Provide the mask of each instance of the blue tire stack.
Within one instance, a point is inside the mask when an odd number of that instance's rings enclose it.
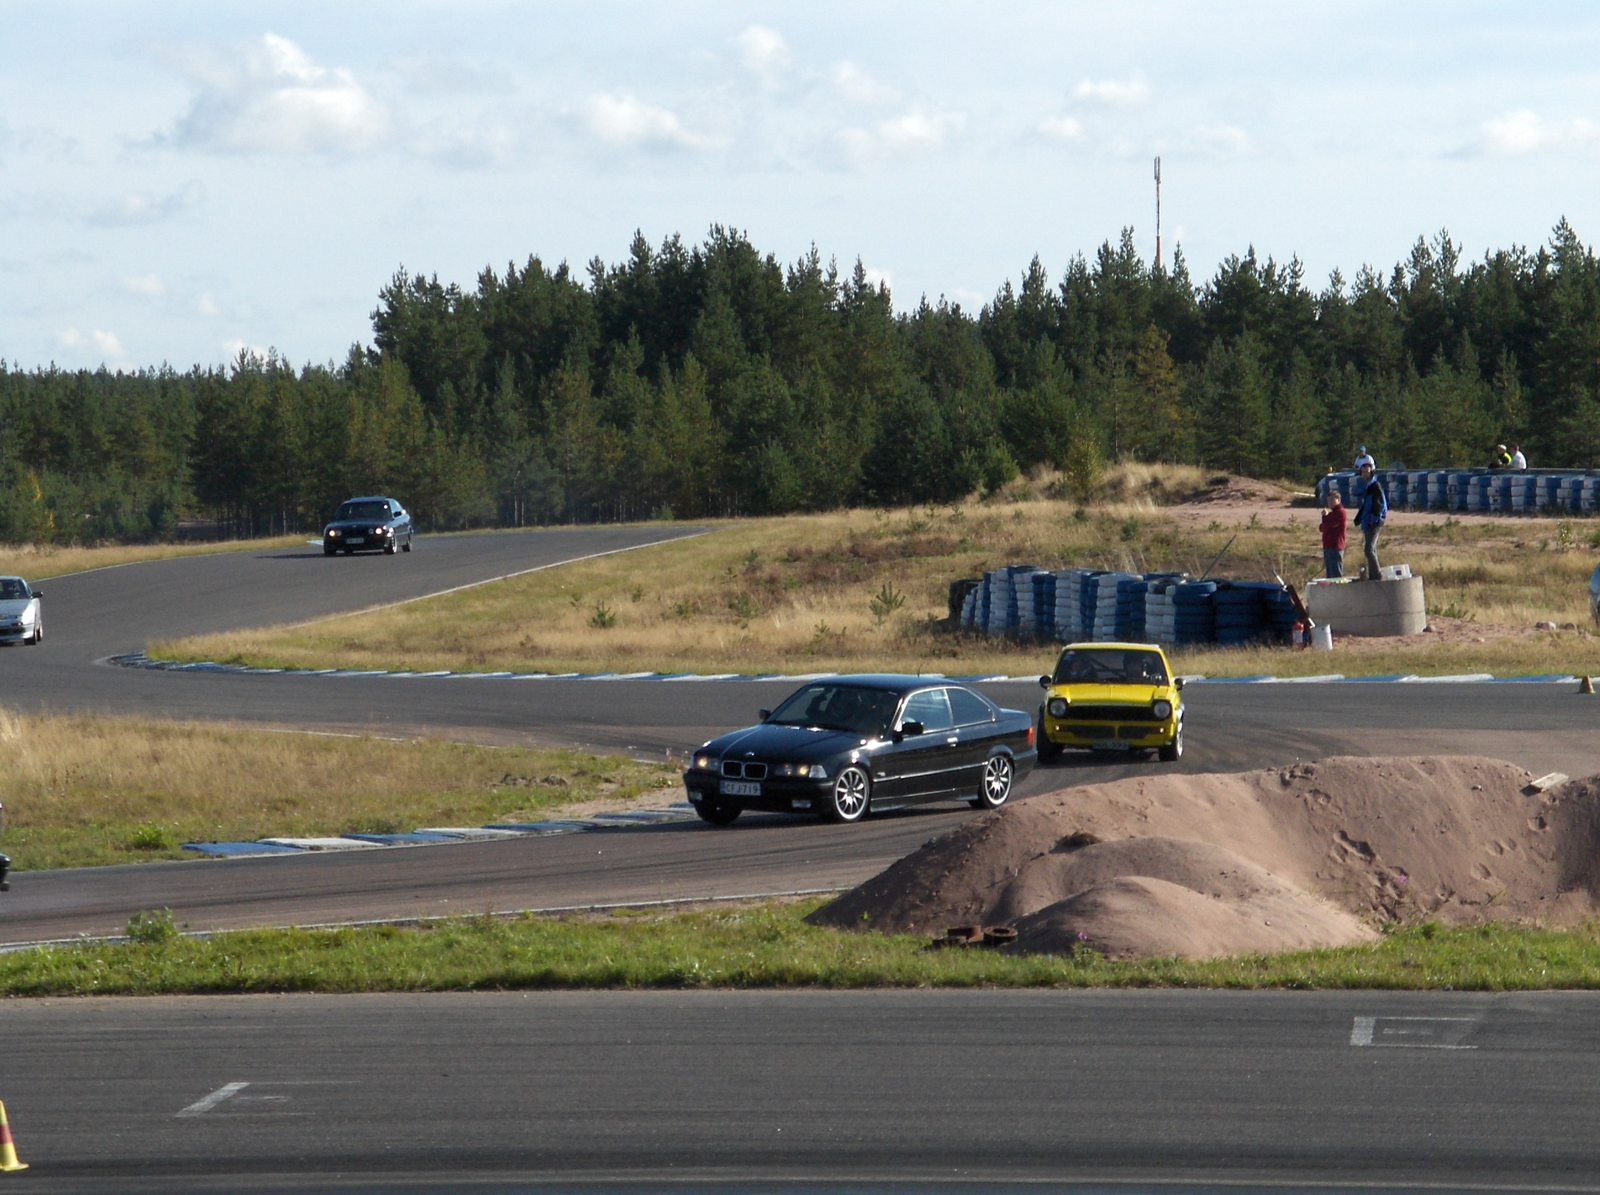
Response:
[[[1215,624],[1213,598],[1217,590],[1217,583],[1206,581],[1177,583],[1172,592],[1174,612],[1174,646],[1180,646],[1213,642],[1215,635]]]
[[[1219,646],[1238,646],[1257,641],[1262,635],[1263,613],[1259,590],[1252,586],[1238,583],[1224,582],[1218,586],[1213,596],[1214,609],[1215,641]]]
[[[1032,606],[1035,622],[1031,633],[1034,638],[1049,640],[1056,638],[1055,609],[1055,574],[1046,570],[1039,570],[1031,575],[1032,597]]]

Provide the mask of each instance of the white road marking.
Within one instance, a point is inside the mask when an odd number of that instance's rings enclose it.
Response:
[[[248,1086],[248,1082],[232,1082],[225,1085],[177,1113],[177,1117],[192,1117],[202,1115],[233,1096]]]
[[[1462,1043],[1462,1039],[1477,1019],[1468,1017],[1390,1016],[1381,1017],[1358,1016],[1353,1019],[1349,1045],[1357,1047],[1406,1048],[1456,1050],[1475,1050],[1477,1046]]]

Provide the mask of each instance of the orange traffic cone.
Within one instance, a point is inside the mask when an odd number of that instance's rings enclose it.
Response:
[[[4,1104],[0,1101],[0,1172],[6,1172],[26,1170],[29,1166],[18,1159],[13,1139],[6,1116]]]

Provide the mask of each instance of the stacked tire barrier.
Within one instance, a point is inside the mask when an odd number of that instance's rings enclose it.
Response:
[[[1600,471],[1542,471],[1440,470],[1419,471],[1390,469],[1377,471],[1392,509],[1514,515],[1600,515]],[[1319,503],[1326,506],[1331,493],[1337,491],[1348,508],[1360,501],[1359,477],[1353,472],[1328,473],[1316,483]]]
[[[1297,615],[1287,589],[1273,582],[1199,581],[1169,573],[1135,574],[1077,569],[1052,572],[1031,566],[1012,566],[986,573],[961,599],[960,628],[990,635],[1042,641],[1151,641],[1173,646],[1203,645],[1290,644]]]

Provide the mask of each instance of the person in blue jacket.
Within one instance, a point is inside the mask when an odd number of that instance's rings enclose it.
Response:
[[[1374,466],[1370,463],[1363,463],[1357,488],[1361,491],[1361,501],[1355,516],[1355,525],[1362,531],[1367,580],[1380,580],[1380,569],[1376,548],[1380,532],[1386,521],[1388,510],[1387,498],[1381,483],[1376,479]]]

